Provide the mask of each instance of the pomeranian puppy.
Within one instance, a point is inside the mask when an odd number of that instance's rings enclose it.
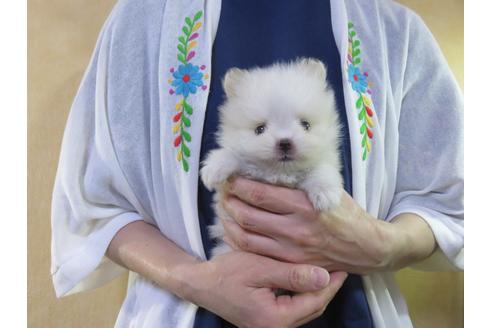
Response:
[[[214,207],[216,215],[223,218],[228,218],[219,201],[223,192],[223,184],[231,175],[239,175],[263,182],[295,188],[305,191],[314,208],[320,212],[338,206],[343,188],[338,150],[340,127],[335,103],[334,92],[326,82],[326,67],[317,59],[300,59],[289,63],[279,63],[268,67],[245,70],[233,68],[226,73],[223,82],[226,99],[219,109],[219,128],[216,136],[219,148],[210,152],[203,163],[200,173],[204,185],[210,190],[216,190]],[[218,217],[213,225],[208,233],[219,242],[212,252],[214,256],[227,252],[231,248],[222,241],[224,230]]]

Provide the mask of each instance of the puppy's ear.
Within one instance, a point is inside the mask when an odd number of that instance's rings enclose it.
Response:
[[[318,78],[323,81],[325,81],[327,76],[327,72],[325,66],[320,60],[312,58],[304,58],[306,59],[301,59],[299,63],[306,71],[310,76],[314,76]]]
[[[223,87],[225,92],[227,96],[232,96],[236,95],[236,91],[238,90],[241,79],[245,76],[246,72],[247,71],[236,68],[232,68],[227,71],[223,80]]]

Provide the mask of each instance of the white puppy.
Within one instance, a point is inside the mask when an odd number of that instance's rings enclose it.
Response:
[[[325,66],[317,59],[301,59],[294,62],[277,64],[264,68],[256,68],[249,70],[231,69],[226,73],[223,84],[227,100],[219,107],[220,122],[217,139],[220,148],[209,153],[200,172],[202,180],[208,189],[217,191],[214,204],[216,214],[222,218],[227,217],[218,201],[221,197],[223,183],[232,175],[239,175],[265,182],[300,189],[305,191],[316,210],[323,211],[338,205],[343,187],[338,150],[339,138],[339,126],[333,90],[327,85]],[[210,235],[221,242],[213,249],[213,256],[229,251],[229,247],[221,241],[225,234],[220,220],[216,217],[216,224],[210,228]]]

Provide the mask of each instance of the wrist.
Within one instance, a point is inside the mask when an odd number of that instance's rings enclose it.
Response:
[[[209,286],[213,280],[212,277],[213,273],[209,262],[197,260],[196,261],[181,265],[175,268],[173,274],[176,282],[175,293],[178,297],[200,306],[203,306],[204,295],[206,295]]]
[[[404,233],[406,232],[395,225],[389,222],[383,221],[378,221],[381,223],[381,227],[384,229],[386,236],[387,247],[385,247],[385,260],[384,264],[381,268],[381,271],[395,271],[401,269],[404,265],[401,263],[406,263],[406,261],[411,255],[411,243],[408,234]]]
[[[195,281],[200,277],[199,271],[200,265],[203,261],[199,259],[191,256],[183,261],[181,261],[166,269],[161,269],[158,277],[155,282],[161,287],[170,291],[178,297],[193,303],[194,287],[199,284]]]
[[[383,221],[379,221],[385,232],[389,247],[386,248],[386,262],[381,271],[397,271],[413,263],[423,260],[429,256],[434,252],[436,245],[432,232],[425,222],[418,216],[411,214],[404,214],[397,217],[390,222]]]
[[[399,236],[400,244],[400,251],[394,262],[394,266],[396,269],[400,269],[411,264],[424,260],[434,252],[437,246],[436,240],[430,227],[422,217],[412,213],[403,213],[394,218],[390,223]]]

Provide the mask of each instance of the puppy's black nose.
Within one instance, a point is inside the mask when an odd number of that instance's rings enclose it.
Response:
[[[292,149],[292,141],[289,139],[281,139],[278,143],[278,149],[283,153],[289,153]]]

